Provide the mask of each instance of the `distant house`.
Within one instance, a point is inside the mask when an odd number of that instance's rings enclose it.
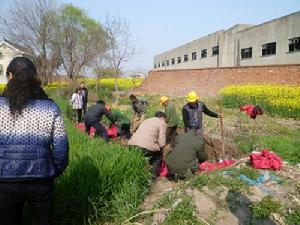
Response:
[[[5,39],[4,40],[1,44],[0,42],[0,83],[5,83],[7,82],[6,75],[6,69],[8,65],[12,59],[18,56],[24,56],[28,55],[26,49],[11,42]]]

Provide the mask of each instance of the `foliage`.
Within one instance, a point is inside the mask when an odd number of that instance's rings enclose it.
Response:
[[[223,103],[226,107],[232,107],[236,108],[246,104],[252,104],[260,106],[262,109],[270,115],[274,116],[278,115],[282,117],[300,119],[300,86],[277,85],[265,84],[266,85],[256,84],[249,84],[247,85],[234,85],[228,86],[221,90],[222,99]]]
[[[63,176],[58,179],[56,188],[55,213],[55,224],[86,224],[90,221],[95,221],[99,222],[108,221],[122,221],[136,211],[145,194],[147,193],[149,185],[149,175],[146,171],[147,164],[142,155],[138,152],[134,150],[129,150],[122,146],[116,145],[112,146],[105,143],[99,139],[92,139],[76,130],[71,122],[66,121],[67,128],[70,145],[70,164]]]
[[[262,137],[262,141],[265,148],[272,149],[272,152],[273,151],[277,153],[285,160],[295,164],[300,162],[299,145],[300,147],[300,129],[292,131],[289,131],[287,135],[277,136],[268,136]]]
[[[211,189],[216,189],[217,187],[224,186],[231,190],[231,191],[240,192],[246,191],[247,193],[249,190],[249,188],[246,183],[245,183],[239,179],[238,178],[239,173],[234,174],[234,176],[224,176],[222,170],[218,171],[216,171],[209,173],[202,173],[196,176],[191,181],[191,185],[196,188],[200,190],[205,186],[209,187]]]
[[[201,223],[194,213],[195,209],[195,206],[193,205],[191,197],[184,197],[181,202],[177,205],[175,209],[171,211],[167,218],[162,224],[163,225],[171,225],[175,224],[182,225],[201,225],[204,223]]]
[[[130,150],[123,146],[117,145],[109,145],[100,139],[91,139],[86,135],[77,130],[69,120],[65,120],[70,146],[70,158],[69,165],[63,176],[57,179],[56,185],[55,208],[55,214],[54,216],[55,224],[72,224],[76,225],[108,222],[118,223],[136,213],[144,195],[148,192],[150,183],[150,175],[147,171],[147,163],[141,153],[135,150]],[[55,100],[59,104],[63,114],[65,115],[69,106],[68,101],[61,99]]]
[[[54,27],[57,9],[55,0],[33,0],[21,1],[15,0],[9,9],[5,10],[0,16],[0,31],[3,37],[5,37],[10,41],[20,46],[26,54],[30,56],[38,67],[39,74],[42,80],[43,85],[47,84],[60,64],[55,49],[51,48],[51,43],[56,37]]]
[[[107,48],[105,31],[102,28],[101,24],[91,18],[81,9],[76,7],[71,4],[64,4],[59,14],[57,21],[56,34],[56,38],[53,42],[53,47],[58,51],[63,67],[67,74],[69,78],[74,79],[81,72],[84,67],[91,66],[93,62],[99,54],[103,54]]]
[[[281,206],[280,202],[275,200],[270,196],[266,196],[260,201],[252,204],[251,207],[252,212],[254,217],[257,218],[262,219],[267,218],[269,217],[271,213],[276,213],[280,212]]]
[[[285,217],[285,223],[288,225],[300,225],[300,206],[297,207],[292,209],[291,208],[290,212],[287,212],[287,215]]]

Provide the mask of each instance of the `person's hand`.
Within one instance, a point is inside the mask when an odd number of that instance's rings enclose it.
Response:
[[[223,113],[219,113],[218,116],[218,118],[223,118],[223,116],[224,118]]]

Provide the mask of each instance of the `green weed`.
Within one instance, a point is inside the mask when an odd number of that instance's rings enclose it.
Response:
[[[192,201],[191,197],[184,197],[181,202],[177,205],[175,209],[171,211],[167,218],[162,224],[163,225],[175,225],[173,224],[180,225],[203,225],[195,215],[194,210],[195,212],[195,207]]]
[[[252,212],[254,217],[260,219],[264,219],[269,217],[271,213],[276,213],[280,212],[281,206],[280,202],[275,200],[270,196],[266,196],[260,201],[252,204],[251,207]]]

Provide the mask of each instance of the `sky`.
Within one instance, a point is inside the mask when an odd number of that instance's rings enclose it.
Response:
[[[227,29],[239,23],[246,24],[259,24],[300,10],[300,0],[56,0],[62,3],[70,3],[85,10],[89,16],[100,22],[105,20],[106,15],[118,16],[126,20],[129,24],[130,31],[132,35],[132,41],[138,53],[131,58],[125,65],[125,71],[145,72],[153,67],[153,57],[158,54],[192,41],[206,35],[222,29]],[[12,6],[13,0],[0,0],[0,8],[4,9]]]

